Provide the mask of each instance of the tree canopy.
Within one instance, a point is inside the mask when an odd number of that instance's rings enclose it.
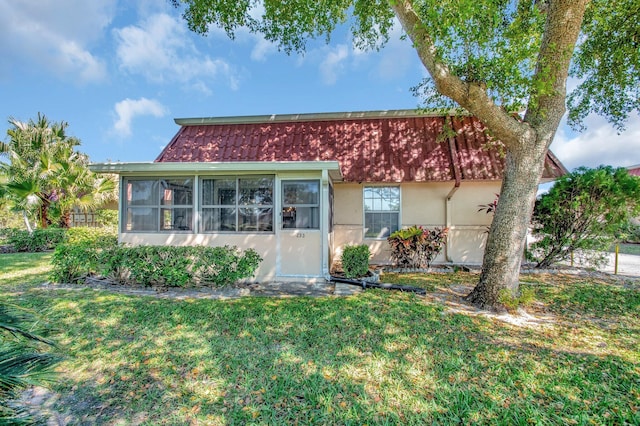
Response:
[[[190,29],[204,35],[213,26],[221,28],[231,37],[241,28],[260,34],[286,52],[303,52],[309,39],[323,37],[328,41],[336,28],[347,25],[350,29],[353,44],[360,48],[382,48],[395,24],[400,23],[430,77],[415,85],[415,93],[422,97],[426,107],[446,108],[454,106],[477,116],[505,147],[506,163],[500,198],[486,244],[482,273],[478,284],[466,300],[482,307],[500,307],[499,296],[505,289],[517,296],[520,265],[527,231],[547,150],[567,109],[567,80],[570,75],[577,78],[577,87],[569,99],[570,117],[575,124],[592,112],[602,114],[621,130],[629,113],[638,108],[640,85],[639,36],[640,6],[636,0],[452,0],[289,0],[171,0],[175,6],[181,8]],[[513,111],[525,111],[517,116]]]
[[[490,0],[479,2],[468,0],[424,0],[402,1],[366,0],[338,0],[323,2],[308,0],[281,1],[275,0],[206,1],[202,0],[170,0],[177,8],[184,4],[183,16],[192,31],[206,36],[213,26],[222,29],[233,39],[239,29],[246,29],[274,43],[286,53],[304,53],[309,39],[323,38],[328,42],[336,28],[347,25],[350,30],[353,46],[362,49],[380,49],[385,45],[398,18],[394,12],[403,3],[414,12],[418,23],[426,29],[433,44],[434,56],[452,74],[467,82],[482,85],[494,102],[508,111],[521,110],[533,98],[550,89],[548,72],[554,63],[541,63],[540,55],[547,16],[551,7],[567,2],[548,0]],[[578,79],[578,84],[569,98],[570,120],[577,125],[591,112],[599,113],[621,130],[628,115],[640,105],[640,4],[634,0],[594,0],[577,9],[584,9],[584,17],[575,51],[564,52],[573,58],[569,75]],[[427,107],[460,107],[458,103],[437,90],[432,77],[415,83],[415,91]]]

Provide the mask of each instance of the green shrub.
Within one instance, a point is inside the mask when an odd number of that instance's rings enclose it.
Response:
[[[72,228],[67,231],[67,239],[56,247],[52,259],[53,270],[51,276],[52,281],[57,282],[74,283],[82,281],[88,276],[95,275],[102,267],[103,257],[101,253],[117,246],[117,237],[114,232],[108,230],[97,228]]]
[[[53,255],[54,273],[52,277],[57,282],[79,282],[89,276],[96,275],[108,278],[118,283],[151,286],[183,287],[204,286],[223,287],[254,275],[262,259],[252,248],[243,252],[235,247],[214,247],[192,246],[183,247],[165,246],[131,246],[117,245],[115,240],[101,239],[79,240],[72,243],[61,245]]]
[[[95,215],[96,222],[102,226],[107,227],[117,227],[118,223],[118,211],[113,209],[99,209],[94,213]]]
[[[369,268],[370,251],[367,245],[362,244],[362,245],[346,245],[342,254],[342,265],[346,278],[355,278],[367,275]]]
[[[631,220],[629,220],[621,225],[619,229],[615,234],[616,240],[625,243],[637,244],[640,243],[640,223],[635,223]]]
[[[241,252],[235,247],[223,246],[225,247],[208,247],[196,248],[199,252],[195,260],[196,279],[198,283],[203,285],[224,286],[232,284],[242,279],[252,277],[257,269],[262,259],[255,250],[249,249]]]
[[[107,228],[98,228],[79,227],[67,229],[67,237],[65,241],[69,243],[86,242],[90,242],[99,245],[106,244],[111,245],[117,241],[117,233],[115,229]]]
[[[594,169],[581,167],[559,178],[548,192],[544,194],[536,201],[532,217],[532,233],[536,240],[529,248],[537,263],[537,267],[546,268],[556,263],[569,259],[572,255],[580,258],[580,263],[597,267],[608,260],[603,254],[611,245],[619,234],[622,226],[640,213],[640,177],[629,175],[627,169],[602,166]]]
[[[448,228],[435,228],[431,230],[418,226],[413,226],[408,228],[399,230],[393,233],[388,237],[388,241],[391,246],[391,257],[396,267],[405,268],[414,268],[429,267],[431,263],[442,250],[446,242],[446,237],[448,232]]]
[[[15,229],[8,229],[4,231],[4,240],[5,244],[12,246],[14,251],[19,252],[39,252],[53,249],[66,238],[66,230],[61,228],[47,228],[45,229],[35,229],[31,234],[27,230]]]

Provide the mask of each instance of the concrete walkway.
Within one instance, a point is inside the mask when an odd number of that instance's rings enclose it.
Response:
[[[49,290],[81,291],[86,289],[103,290],[115,292],[128,295],[149,296],[166,299],[176,299],[180,300],[189,299],[234,299],[247,296],[262,297],[299,297],[304,296],[311,297],[348,296],[362,292],[362,287],[338,283],[319,283],[285,282],[255,283],[233,287],[217,288],[204,287],[200,288],[159,288],[137,287],[113,284],[105,280],[90,279],[83,285],[70,285],[45,283],[40,287]]]
[[[640,255],[622,254],[618,254],[618,275],[640,278]],[[609,262],[605,267],[599,268],[599,271],[613,274],[615,266],[615,254],[613,253],[608,254]]]

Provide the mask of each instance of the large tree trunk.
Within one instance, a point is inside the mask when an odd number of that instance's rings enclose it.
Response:
[[[507,153],[504,175],[500,196],[486,244],[481,276],[478,284],[465,299],[482,308],[489,309],[500,308],[499,299],[503,292],[514,297],[518,296],[519,273],[528,229],[537,193],[538,184],[543,170],[548,142],[534,140],[524,144],[523,149]]]

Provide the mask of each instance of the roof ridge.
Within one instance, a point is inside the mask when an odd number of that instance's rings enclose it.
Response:
[[[255,115],[233,116],[209,117],[179,118],[175,118],[174,122],[179,125],[183,126],[206,125],[229,124],[246,124],[269,123],[294,122],[322,121],[339,120],[355,120],[385,118],[439,117],[448,116],[472,115],[464,110],[458,110],[454,109],[445,111],[429,111],[422,109],[400,109],[398,110],[384,110],[337,112],[304,113],[288,114]]]

